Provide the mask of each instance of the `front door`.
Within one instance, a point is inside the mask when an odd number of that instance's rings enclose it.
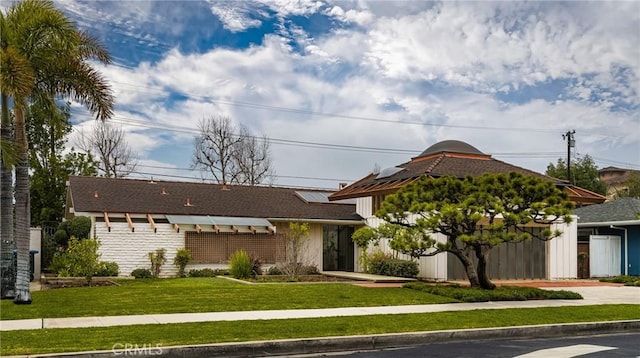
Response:
[[[355,256],[354,244],[351,237],[354,231],[353,226],[331,225],[323,225],[323,271],[343,271],[354,272],[354,254]]]

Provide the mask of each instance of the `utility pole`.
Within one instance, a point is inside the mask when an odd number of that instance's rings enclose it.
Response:
[[[571,163],[571,148],[575,147],[575,140],[574,138],[575,130],[571,131],[568,131],[564,134],[562,135],[564,140],[565,138],[567,141],[567,178],[569,182],[569,183],[573,184],[573,182],[571,178],[571,171],[570,167]]]

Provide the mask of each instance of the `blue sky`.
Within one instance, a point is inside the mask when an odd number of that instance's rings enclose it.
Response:
[[[337,187],[339,181],[359,180],[376,166],[384,168],[402,163],[436,142],[449,139],[463,140],[496,158],[543,173],[547,164],[567,155],[562,134],[575,129],[575,156],[592,155],[599,167],[614,166],[640,169],[640,2],[447,2],[391,1],[62,1],[55,3],[79,25],[105,41],[116,63],[101,69],[112,85],[116,96],[116,113],[112,121],[124,128],[141,161],[136,176],[163,179],[200,178],[199,172],[190,171],[194,132],[200,119],[214,115],[225,115],[249,128],[256,136],[269,135],[276,175],[275,185]],[[90,116],[77,109],[74,118],[77,130],[87,130],[94,123]],[[363,147],[358,150],[345,150],[324,144]]]

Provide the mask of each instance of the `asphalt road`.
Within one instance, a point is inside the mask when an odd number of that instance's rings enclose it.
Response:
[[[364,352],[345,352],[326,354],[308,355],[304,357],[339,356],[354,358],[392,358],[401,357],[406,358],[439,357],[444,358],[457,357],[528,358],[563,358],[584,356],[590,358],[618,357],[635,358],[640,358],[640,332],[630,332],[622,334],[614,334],[545,339],[504,339],[438,343],[410,347]]]

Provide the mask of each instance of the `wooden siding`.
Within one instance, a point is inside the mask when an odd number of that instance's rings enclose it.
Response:
[[[490,278],[496,280],[547,279],[547,265],[546,242],[538,239],[531,239],[516,243],[505,243],[493,248],[488,258],[489,274]],[[448,252],[447,271],[449,280],[468,280],[463,266],[458,259],[452,254]],[[475,265],[476,259],[474,254],[472,257]],[[537,227],[530,230],[540,230]]]

